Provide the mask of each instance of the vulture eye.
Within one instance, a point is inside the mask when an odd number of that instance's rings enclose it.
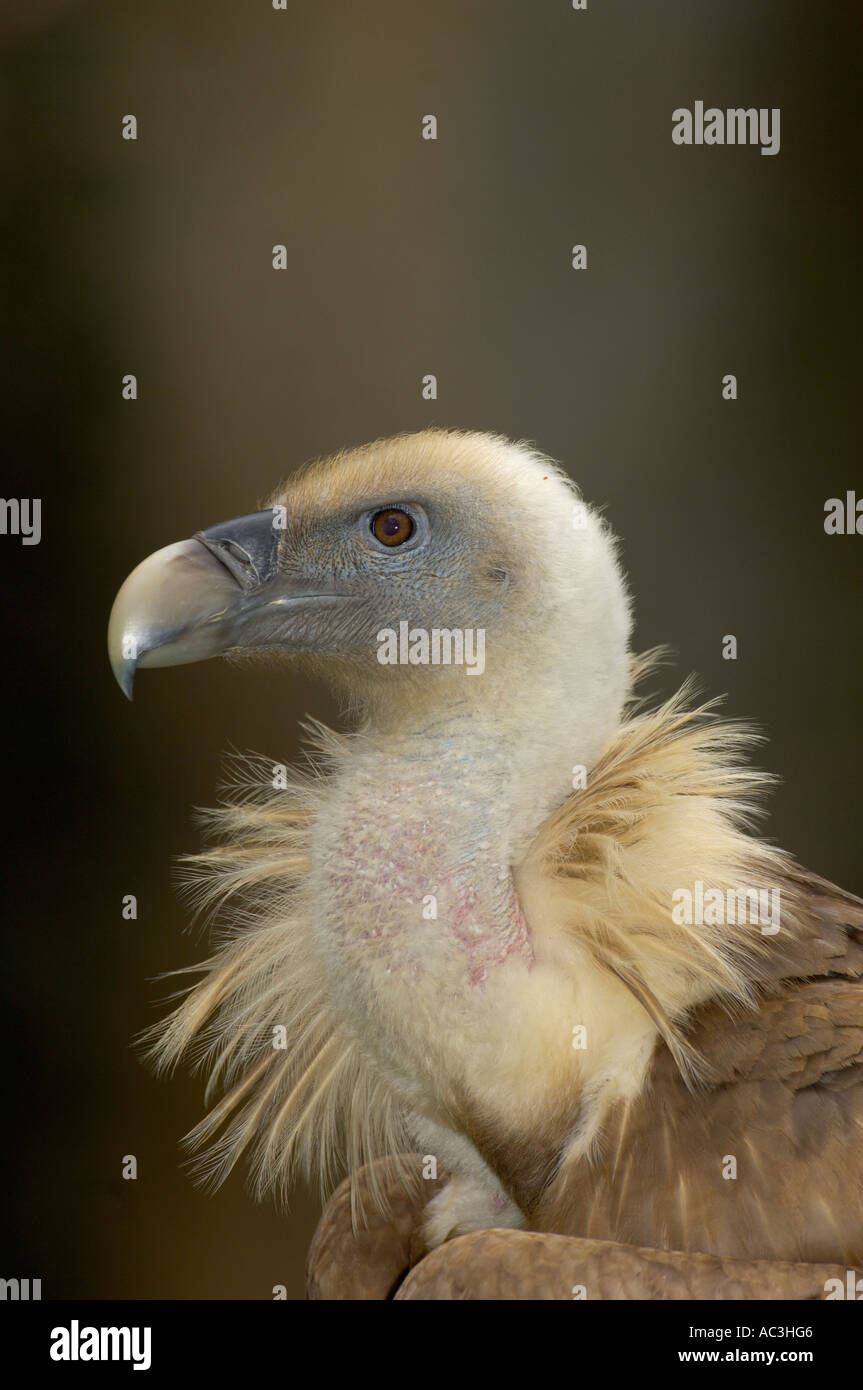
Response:
[[[399,509],[385,509],[374,514],[371,520],[371,529],[377,540],[387,547],[395,547],[404,543],[413,535],[415,528],[412,518],[405,512]]]

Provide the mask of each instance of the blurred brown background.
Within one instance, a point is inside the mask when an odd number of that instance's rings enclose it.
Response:
[[[325,691],[261,671],[210,664],[141,676],[134,707],[115,688],[104,653],[105,623],[116,586],[148,551],[254,506],[281,476],[309,456],[429,422],[529,437],[565,464],[619,531],[637,602],[639,645],[670,641],[680,655],[667,687],[691,669],[771,735],[761,760],[782,776],[768,831],[814,869],[861,892],[861,538],[824,536],[824,499],[863,486],[859,457],[860,28],[854,5],[797,0],[594,0],[579,14],[564,0],[377,0],[270,8],[270,0],[23,0],[2,10],[7,167],[4,177],[7,338],[4,495],[43,497],[43,543],[30,548],[2,536],[5,797],[4,986],[7,1184],[2,1274],[43,1278],[43,1296],[267,1298],[277,1282],[297,1298],[317,1204],[300,1190],[288,1215],[251,1203],[239,1174],[214,1198],[194,1189],[176,1144],[201,1114],[200,1081],[154,1082],[129,1045],[169,987],[151,977],[202,956],[172,886],[172,860],[198,843],[189,808],[213,802],[227,745],[289,759],[297,749],[296,716],[338,717]],[[781,153],[672,145],[671,111],[701,98],[708,104],[781,107]],[[570,270],[572,243],[588,244],[588,272]],[[723,373],[739,376],[738,402],[720,399]],[[121,377],[138,375],[139,401],[121,401]],[[421,400],[420,378],[438,375],[438,402]],[[425,113],[439,117],[438,142],[420,140]],[[271,246],[288,245],[288,271],[271,270]],[[124,113],[139,118],[137,143],[120,139]],[[139,1181],[121,1180],[121,1158],[138,1155]],[[721,660],[723,634],[737,634],[738,662]],[[138,922],[120,917],[125,893],[138,894]]]

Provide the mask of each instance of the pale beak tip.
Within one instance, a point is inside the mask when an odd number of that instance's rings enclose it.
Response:
[[[133,687],[137,664],[135,660],[122,657],[115,658],[113,654],[109,653],[110,664],[115,679],[122,692],[131,703],[133,699]]]

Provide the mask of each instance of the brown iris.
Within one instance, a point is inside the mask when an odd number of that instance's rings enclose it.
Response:
[[[371,523],[371,528],[376,538],[383,544],[389,547],[395,547],[402,544],[410,538],[414,531],[414,523],[410,516],[405,512],[399,509],[386,509],[374,514]]]

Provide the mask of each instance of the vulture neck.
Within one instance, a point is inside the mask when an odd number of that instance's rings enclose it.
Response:
[[[577,976],[555,970],[547,955],[548,924],[523,906],[517,893],[518,868],[545,818],[572,790],[573,766],[592,767],[619,718],[618,696],[603,699],[605,727],[572,695],[573,676],[537,663],[523,680],[487,684],[480,693],[455,687],[449,702],[404,699],[373,709],[333,774],[313,832],[311,890],[315,929],[337,1008],[401,1097],[423,1114],[436,1116],[430,1097],[439,1097],[441,1122],[460,1103],[447,1089],[459,1076],[489,1112],[505,1117],[515,1109],[528,1130],[539,1114],[556,1113],[558,1078],[565,1077],[569,1101],[574,1068],[586,1086],[590,1067],[640,1077],[653,1043],[653,1025],[620,984],[626,1028],[586,957]],[[572,1020],[587,1023],[598,1045],[589,1053],[572,1050]],[[466,678],[467,687],[481,685],[486,677]]]
[[[586,675],[570,657],[562,664],[559,653],[567,648],[562,639],[552,659],[544,661],[531,652],[531,662],[497,675],[492,671],[433,683],[370,702],[364,727],[365,739],[392,768],[401,763],[405,783],[422,799],[423,774],[433,774],[437,785],[432,799],[425,804],[425,814],[435,816],[447,784],[460,813],[451,823],[454,836],[460,823],[480,819],[498,832],[500,846],[516,864],[529,847],[548,814],[572,793],[577,768],[591,769],[618,724],[627,691],[613,688],[605,673]],[[478,852],[476,867],[480,871],[482,855]]]
[[[389,981],[409,981],[433,1003],[444,994],[462,994],[466,985],[484,988],[499,966],[518,960],[530,966],[534,958],[530,928],[516,894],[513,876],[545,819],[572,791],[574,767],[593,765],[619,716],[619,705],[606,696],[602,721],[585,717],[583,680],[551,663],[534,662],[530,670],[471,678],[461,671],[422,686],[406,681],[372,708],[328,787],[327,800],[314,832],[314,888],[320,941],[329,960],[330,974],[349,1013],[361,1006],[363,980],[378,999],[382,974],[390,997],[397,993]]]

